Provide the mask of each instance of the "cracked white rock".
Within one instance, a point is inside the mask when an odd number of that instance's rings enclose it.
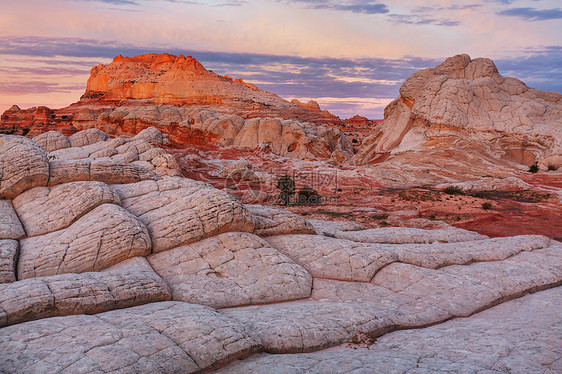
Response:
[[[103,182],[73,182],[50,187],[36,187],[21,194],[13,200],[14,206],[24,226],[28,236],[37,236],[65,228],[87,213],[99,206],[106,203],[120,204],[119,196],[111,187]]]
[[[36,143],[47,152],[51,152],[56,150],[71,147],[70,142],[67,137],[60,133],[56,131],[48,131],[37,136],[33,138]]]
[[[284,234],[317,234],[314,228],[310,223],[300,216],[285,209],[259,205],[245,205],[252,215],[254,219],[254,234],[261,236],[268,236]]]
[[[28,189],[38,186],[45,186],[49,179],[49,165],[46,152],[36,143],[30,139],[20,136],[4,135],[0,134],[0,153],[2,156],[0,159],[0,199],[4,198],[11,199]]]
[[[260,346],[259,339],[239,323],[220,314],[208,307],[180,302],[162,302],[90,315],[56,317],[0,328],[0,371],[10,374],[17,374],[44,372],[53,373],[71,372],[90,373],[130,372],[143,373],[191,373],[218,368],[238,359],[244,359],[258,350]]]
[[[341,373],[363,374],[395,372],[433,373],[437,372],[488,373],[556,373],[562,371],[562,320],[559,312],[562,307],[562,287],[530,295],[499,305],[470,317],[450,320],[442,324],[425,328],[394,332],[381,337],[369,347],[345,346],[319,352],[300,354],[259,354],[221,369],[217,373],[225,374],[230,373],[310,374]]]
[[[109,204],[102,204],[79,219],[67,228],[47,234],[24,239],[20,243],[20,256],[18,266],[18,279],[23,279],[67,273],[78,273],[102,270],[128,258],[149,255],[151,248],[151,242],[146,227],[133,215],[117,205]]]
[[[0,200],[0,239],[18,239],[22,238],[26,234],[18,217],[13,207],[12,201],[8,200]]]
[[[148,260],[156,272],[170,285],[174,300],[196,303],[218,308],[286,301],[310,297],[312,278],[308,272],[288,258],[269,246],[267,242],[252,234],[240,233],[226,233],[189,245],[176,248],[149,256]]]
[[[67,160],[53,161],[49,162],[50,166],[50,171],[49,186],[54,186],[59,184],[77,181],[100,181],[108,184],[127,183],[133,183],[145,180],[156,180],[161,178],[157,174],[140,166],[122,161],[107,159],[85,159],[83,160]]]
[[[18,241],[9,239],[0,240],[0,283],[8,283],[16,281],[16,265],[19,253],[19,245]]]
[[[153,252],[159,252],[194,242],[218,234],[231,231],[252,232],[254,227],[251,215],[240,202],[230,195],[207,184],[183,178],[167,177],[158,181],[146,181],[134,184],[120,185],[114,185],[121,198],[122,206],[138,217],[147,226],[153,242]]]
[[[358,231],[339,231],[333,234],[338,238],[352,240],[357,242],[374,243],[403,244],[413,243],[456,242],[462,242],[486,239],[487,237],[478,233],[454,227],[444,229],[426,230],[417,228],[401,227],[388,227],[386,228],[377,228]]]
[[[384,249],[384,245],[377,246],[372,244],[356,243],[348,240],[336,239],[318,235],[279,235],[265,239],[275,248],[309,271],[315,277],[341,280],[369,282],[379,270],[397,260],[394,255]]]
[[[5,318],[0,317],[0,327],[48,317],[81,314],[93,314],[150,303],[171,300],[170,291],[166,283],[153,271],[144,258],[135,258],[144,261],[145,266],[123,266],[119,269],[113,269],[109,271],[78,274],[64,274],[18,281],[13,283],[0,285],[0,312]]]

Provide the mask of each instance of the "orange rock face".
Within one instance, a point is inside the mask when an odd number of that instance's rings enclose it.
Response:
[[[235,79],[228,76],[222,76],[204,68],[196,59],[190,56],[163,54],[150,54],[132,57],[117,56],[109,65],[99,65],[92,68],[86,91],[81,100],[82,104],[126,102],[144,102],[184,106],[199,105],[207,106],[219,111],[230,113],[234,111],[243,118],[274,117],[319,123],[340,123],[341,119],[325,111],[321,111],[317,103],[304,105],[290,103],[276,95],[262,90],[250,83],[244,82],[241,78]]]

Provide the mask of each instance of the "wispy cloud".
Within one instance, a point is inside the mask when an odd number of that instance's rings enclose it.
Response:
[[[11,95],[41,94],[54,93],[65,93],[84,88],[84,85],[62,85],[55,83],[36,81],[29,81],[25,82],[0,82],[0,94]]]
[[[513,8],[504,10],[497,12],[498,15],[518,17],[530,21],[538,21],[551,20],[562,19],[562,8],[546,9],[541,10],[536,8],[524,7],[519,8]]]
[[[345,1],[323,0],[289,0],[289,2],[306,4],[306,7],[313,9],[323,9],[356,13],[369,14],[385,14],[389,12],[387,5],[383,3],[372,1],[350,0]]]
[[[418,25],[426,25],[430,24],[440,26],[456,26],[460,24],[460,21],[458,21],[447,19],[443,19],[433,18],[429,16],[422,14],[415,15],[413,14],[389,14],[388,17],[391,22],[403,24]]]
[[[188,51],[177,48],[141,47],[129,44],[91,39],[40,37],[0,37],[0,55],[7,55],[13,62],[8,66],[0,66],[0,75],[4,73],[18,75],[22,79],[0,82],[1,95],[23,95],[27,93],[46,93],[67,92],[72,89],[77,90],[76,101],[84,88],[88,70],[92,66],[101,62],[105,63],[118,54],[129,56],[148,53],[166,53],[192,55],[203,63],[205,67],[223,75],[228,74],[256,84],[261,88],[275,93],[286,98],[318,98],[323,107],[343,116],[350,116],[358,112],[376,119],[382,116],[383,103],[395,98],[403,81],[415,71],[439,64],[444,58],[431,59],[409,56],[398,59],[376,58],[356,58],[306,57],[249,53],[232,53],[201,51]],[[541,89],[562,91],[562,46],[552,46],[540,49],[529,49],[521,56],[494,60],[503,75],[519,77],[530,86]],[[52,81],[58,75],[75,75],[75,81],[58,84]],[[38,66],[32,65],[33,60],[37,62]],[[7,61],[3,56],[0,60]]]

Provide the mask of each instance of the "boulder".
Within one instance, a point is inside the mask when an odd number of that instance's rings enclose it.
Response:
[[[34,137],[33,140],[42,148],[47,152],[51,152],[60,149],[67,148],[71,146],[71,144],[67,137],[59,132],[55,131],[49,131]]]
[[[80,131],[70,136],[68,139],[70,143],[71,147],[81,147],[104,141],[107,139],[107,135],[102,131],[98,129],[92,128],[93,129],[88,129]]]

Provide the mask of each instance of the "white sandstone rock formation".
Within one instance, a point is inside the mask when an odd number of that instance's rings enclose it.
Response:
[[[0,372],[8,374],[33,373],[181,373],[204,372],[243,373],[366,372],[393,370],[507,371],[560,372],[561,343],[559,303],[562,280],[562,243],[537,235],[491,238],[447,226],[432,230],[405,227],[372,229],[350,222],[309,221],[282,208],[242,204],[234,197],[205,183],[167,174],[176,170],[174,157],[160,147],[166,138],[154,127],[134,137],[109,139],[100,131],[88,131],[69,139],[52,133],[37,139],[50,153],[30,139],[16,136],[0,136]]]
[[[519,80],[501,76],[493,62],[485,58],[472,59],[467,55],[457,55],[446,60],[438,66],[416,72],[406,80],[400,89],[400,96],[386,107],[384,121],[363,143],[353,160],[357,165],[382,162],[398,165],[411,165],[437,171],[446,176],[453,176],[462,179],[462,174],[482,176],[487,175],[500,175],[506,167],[508,171],[537,163],[546,169],[547,165],[562,166],[562,93],[531,89]]]

